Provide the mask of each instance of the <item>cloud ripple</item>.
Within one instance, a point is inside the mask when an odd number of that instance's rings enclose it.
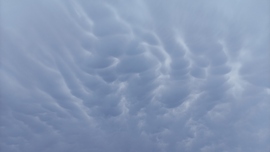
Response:
[[[23,2],[15,1],[2,1],[1,12],[2,16],[1,31],[1,116],[1,133],[0,142],[1,151],[20,152],[41,152],[77,151],[81,152],[130,151],[200,151],[205,152],[218,151],[249,152],[257,151],[266,152],[270,150],[268,143],[270,142],[269,100],[270,94],[269,47],[269,2],[263,0],[255,1],[251,0],[234,2],[228,1],[167,1],[135,1],[125,2],[121,0],[111,1],[73,1],[40,1],[28,0]]]

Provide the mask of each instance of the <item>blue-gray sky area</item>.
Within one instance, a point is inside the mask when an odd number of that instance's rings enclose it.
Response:
[[[1,52],[0,83],[1,87],[0,108],[0,152],[6,152],[270,152],[270,146],[270,16],[270,0],[264,0],[73,0],[1,0]]]

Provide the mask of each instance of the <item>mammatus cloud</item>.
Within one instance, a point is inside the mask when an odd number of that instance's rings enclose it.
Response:
[[[92,151],[97,152],[113,151],[122,152],[148,151],[166,152],[170,151],[201,152],[229,151],[234,152],[269,152],[270,124],[269,99],[270,95],[269,46],[270,35],[269,26],[270,3],[266,0],[214,1],[210,0],[201,2],[191,1],[132,0],[128,2],[120,0],[112,1],[83,1],[38,1],[28,0],[26,1],[1,1],[1,72],[0,141],[1,151],[18,152],[71,152],[75,151],[84,152]]]

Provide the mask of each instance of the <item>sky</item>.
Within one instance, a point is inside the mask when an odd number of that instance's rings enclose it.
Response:
[[[270,152],[270,146],[270,19],[270,0],[108,0],[1,0],[1,12],[0,33],[1,37],[0,68],[0,152],[172,152]]]

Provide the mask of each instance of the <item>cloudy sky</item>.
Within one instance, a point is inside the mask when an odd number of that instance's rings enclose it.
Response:
[[[1,52],[0,83],[1,87],[0,110],[0,152],[6,152],[199,152],[270,152],[270,146],[270,33],[270,0],[122,0],[1,0],[1,20],[0,24]]]

